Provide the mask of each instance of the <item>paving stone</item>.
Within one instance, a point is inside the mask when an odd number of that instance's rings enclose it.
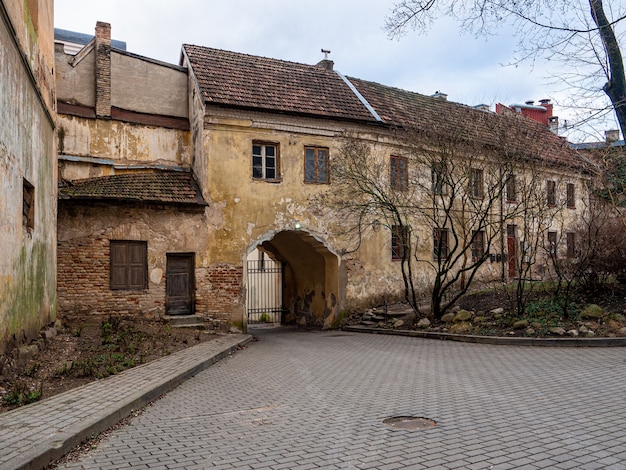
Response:
[[[265,468],[269,469],[332,468],[358,469],[371,468],[451,469],[576,468],[619,468],[626,456],[626,438],[623,434],[626,410],[614,404],[616,397],[622,396],[626,375],[621,348],[541,348],[454,343],[416,338],[329,332],[300,332],[292,329],[256,330],[258,341],[191,378],[112,434],[86,457],[61,468],[114,469],[122,458],[139,454],[153,464],[174,468]],[[386,417],[409,415],[435,419],[438,425],[429,430],[394,430],[382,423]],[[37,425],[37,416],[32,416],[32,425]]]

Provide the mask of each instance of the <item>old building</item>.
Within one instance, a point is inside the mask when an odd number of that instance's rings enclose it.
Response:
[[[0,355],[8,348],[29,340],[36,336],[42,326],[54,321],[56,313],[56,205],[57,183],[56,173],[54,68],[53,37],[53,1],[6,2],[2,0],[0,4],[0,178],[0,244],[2,251],[0,262]]]
[[[404,234],[393,226],[372,224],[358,246],[341,230],[346,222],[338,213],[319,206],[320,197],[336,192],[332,175],[348,135],[372,150],[371,166],[380,165],[382,181],[392,190],[405,191],[410,183],[422,181],[426,193],[444,194],[444,186],[430,185],[434,167],[410,156],[437,153],[436,142],[454,135],[460,161],[468,166],[472,201],[486,200],[489,173],[498,174],[507,160],[507,192],[500,194],[488,215],[498,233],[498,241],[487,254],[483,234],[472,234],[472,256],[491,257],[480,271],[480,282],[500,281],[520,274],[516,262],[528,257],[520,236],[531,224],[502,216],[520,205],[522,182],[530,173],[542,179],[535,188],[548,212],[536,226],[552,234],[546,244],[565,240],[568,227],[584,209],[587,173],[576,152],[544,125],[516,114],[502,115],[450,102],[441,94],[431,97],[341,75],[328,58],[313,66],[184,44],[179,65],[165,64],[113,47],[108,24],[98,23],[95,37],[72,55],[58,43],[56,53],[60,184],[58,236],[59,312],[124,313],[156,316],[193,313],[243,328],[249,322],[276,322],[328,327],[339,323],[345,310],[402,298],[401,256]],[[417,218],[412,223],[417,255],[427,263],[414,276],[420,292],[426,296],[433,279],[432,262],[455,235]],[[540,274],[544,265],[538,262],[534,273]],[[508,174],[515,171],[520,185]]]
[[[58,303],[59,313],[130,314],[157,317],[168,314],[189,314],[206,310],[210,299],[203,280],[206,276],[204,256],[209,242],[208,233],[212,220],[192,171],[193,155],[188,116],[187,72],[184,68],[135,55],[111,45],[110,24],[98,22],[95,36],[81,47],[67,54],[65,42],[59,41],[56,46],[59,166],[60,182],[58,217]]]

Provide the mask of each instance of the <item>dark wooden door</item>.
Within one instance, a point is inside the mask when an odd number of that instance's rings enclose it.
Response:
[[[191,315],[195,313],[194,290],[195,285],[194,276],[194,272],[195,266],[193,253],[167,253],[166,276],[166,315]]]

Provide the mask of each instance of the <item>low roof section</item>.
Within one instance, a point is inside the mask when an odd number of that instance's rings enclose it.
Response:
[[[206,103],[228,107],[352,121],[405,130],[416,133],[424,140],[446,138],[469,143],[473,146],[506,153],[514,158],[527,158],[560,167],[584,169],[589,165],[566,142],[543,125],[520,115],[503,116],[435,96],[429,96],[343,75],[329,67],[303,64],[185,44],[183,51],[196,78]]]
[[[198,207],[203,207],[208,205],[204,199],[199,187],[192,174],[188,171],[158,170],[126,173],[65,182],[59,187],[59,199],[63,200],[84,201],[99,201],[125,203],[144,203]]]

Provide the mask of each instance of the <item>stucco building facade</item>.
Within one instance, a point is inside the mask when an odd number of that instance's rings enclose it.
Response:
[[[53,1],[6,2],[2,0],[0,4],[0,102],[0,226],[0,246],[2,250],[0,261],[0,354],[12,347],[33,339],[44,325],[54,321],[56,314],[56,222],[57,169],[55,137],[55,102],[53,36]]]
[[[589,175],[577,153],[545,126],[520,116],[503,116],[444,100],[341,75],[327,58],[314,66],[184,44],[179,65],[165,64],[111,47],[109,24],[97,24],[95,39],[71,56],[57,44],[56,57],[58,106],[60,189],[58,235],[59,257],[59,311],[63,313],[126,313],[159,317],[168,314],[195,314],[244,329],[249,320],[329,327],[338,324],[346,310],[402,299],[402,279],[396,238],[385,224],[368,231],[358,247],[342,230],[346,221],[338,213],[319,205],[320,198],[336,190],[332,175],[348,134],[367,146],[385,178],[399,168],[430,186],[431,168],[408,159],[413,147],[399,132],[411,129],[412,139],[422,143],[420,153],[429,154],[437,138],[453,133],[476,153],[459,153],[461,161],[482,162],[483,168],[499,168],[503,155],[518,166],[519,176],[540,172],[542,199],[552,192],[562,201],[576,199],[549,222],[561,237],[583,209]],[[517,275],[509,260],[521,259],[518,222],[511,219],[500,231],[499,242],[491,248],[492,259],[480,268],[480,282],[502,281]],[[433,227],[424,220],[413,221],[417,257],[433,261]],[[413,275],[421,293],[427,298],[433,272],[426,266]],[[490,216],[497,219],[514,202],[501,195]]]

